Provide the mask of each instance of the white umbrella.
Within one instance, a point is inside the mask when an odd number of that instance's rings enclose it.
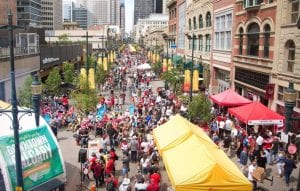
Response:
[[[151,66],[147,63],[139,65],[138,64],[137,69],[147,70],[145,69],[151,69]]]

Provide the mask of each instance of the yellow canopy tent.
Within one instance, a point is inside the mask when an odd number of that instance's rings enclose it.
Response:
[[[154,129],[154,133],[153,133],[156,145],[160,153],[173,147],[179,144],[184,141],[192,135],[197,134],[202,141],[206,142],[212,146],[218,148],[217,147],[213,142],[206,134],[204,131],[197,126],[187,120],[181,116],[179,115],[175,115],[167,122],[160,126]]]
[[[187,139],[177,146],[163,152],[162,156],[167,172],[175,191],[212,191],[224,191],[228,190],[233,191],[248,191],[252,190],[252,185],[230,159],[226,155],[222,150],[209,146],[196,135],[192,135]],[[172,135],[172,132],[168,133]]]

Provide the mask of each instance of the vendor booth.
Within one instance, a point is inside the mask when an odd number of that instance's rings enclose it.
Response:
[[[188,138],[194,134],[197,134],[202,141],[207,143],[214,147],[217,147],[213,142],[206,134],[202,129],[187,120],[178,114],[174,116],[170,119],[170,120],[157,128],[154,129],[154,138],[159,152],[162,152],[175,146],[186,140]]]
[[[237,167],[216,144],[214,144],[207,134],[198,127],[179,115],[173,117],[166,123],[154,129],[154,139],[157,147],[161,155],[169,177],[175,191],[188,191],[215,190],[224,191],[228,190],[232,191],[239,190],[248,191],[252,190],[252,185]]]
[[[284,121],[285,117],[271,110],[259,102],[252,102],[252,103],[242,106],[228,109],[228,112],[233,115],[240,121],[241,121],[247,125],[275,125],[282,126]]]
[[[252,185],[237,167],[226,155],[223,151],[217,148],[212,148],[201,141],[195,134],[177,146],[162,153],[162,157],[170,180],[175,191],[206,191],[210,190],[221,191],[248,191],[252,190]]]
[[[210,98],[212,101],[220,106],[239,106],[251,103],[252,101],[245,98],[237,93],[232,89],[229,89],[221,93],[215,95],[211,95]]]
[[[20,148],[23,174],[24,190],[28,191],[39,190],[44,190],[46,191],[55,189],[58,190],[63,190],[66,179],[64,161],[57,140],[48,124],[41,116],[40,119],[40,126],[36,127],[34,115],[19,113],[18,116],[20,129],[19,134]],[[3,179],[2,185],[0,185],[1,191],[8,191],[15,190],[16,184],[16,173],[14,137],[12,126],[11,113],[5,113],[0,116],[1,131],[0,132],[0,166]],[[10,110],[11,108],[9,104],[0,101],[0,109]],[[22,110],[25,108],[20,108],[18,109]]]

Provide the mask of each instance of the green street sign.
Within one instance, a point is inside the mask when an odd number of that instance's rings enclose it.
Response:
[[[42,126],[42,127],[31,129],[27,131],[23,131],[19,134],[21,157],[23,174],[24,186],[24,190],[29,190],[46,182],[64,173],[63,162],[58,148],[53,135],[46,126]],[[6,172],[10,185],[12,191],[16,186],[16,175],[14,135],[11,136],[4,136],[0,137],[0,156],[6,164],[5,163],[6,168],[1,170]]]

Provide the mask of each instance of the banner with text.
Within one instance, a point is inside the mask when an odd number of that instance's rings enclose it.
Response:
[[[20,132],[19,138],[20,142],[20,146],[22,165],[24,185],[24,190],[28,190],[35,187],[40,185],[60,175],[64,172],[62,160],[57,145],[54,140],[54,137],[46,126],[41,127],[22,132]],[[16,186],[16,173],[14,136],[4,136],[0,138],[0,153],[2,157],[6,163],[6,169],[1,169],[6,171],[8,175],[12,191]]]

